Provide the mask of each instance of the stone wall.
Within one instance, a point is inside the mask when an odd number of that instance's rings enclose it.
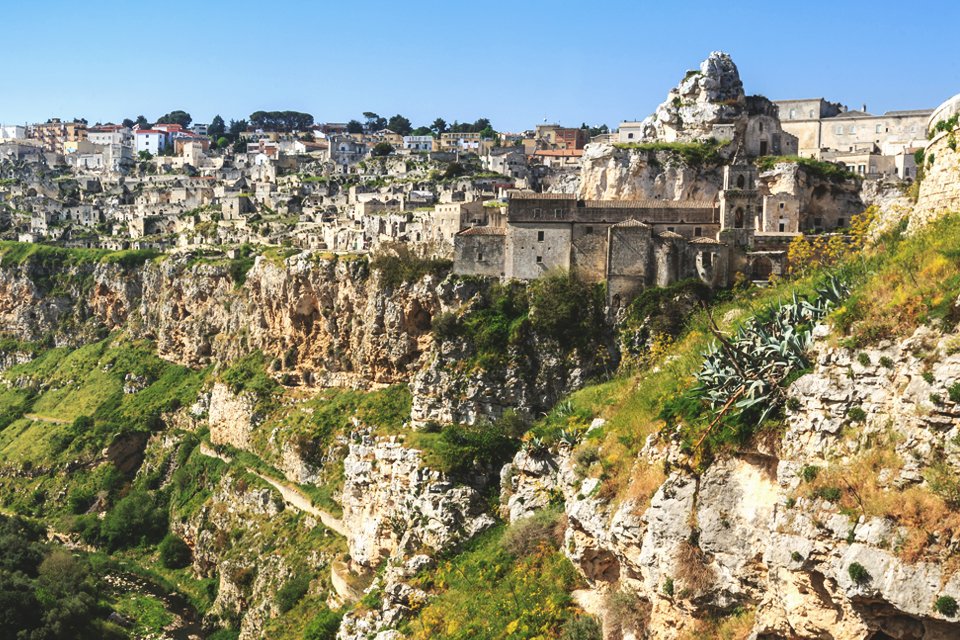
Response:
[[[910,228],[917,228],[947,212],[960,210],[960,150],[951,146],[957,147],[957,133],[940,132],[926,147],[924,176],[919,189],[919,197],[910,220]]]

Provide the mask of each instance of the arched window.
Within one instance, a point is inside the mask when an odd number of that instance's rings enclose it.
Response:
[[[735,214],[735,228],[744,228],[744,211],[742,207],[737,207]]]
[[[738,176],[737,181],[737,188],[742,189],[745,187],[745,178],[742,174]]]

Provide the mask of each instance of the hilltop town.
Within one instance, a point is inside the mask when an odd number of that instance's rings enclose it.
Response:
[[[745,93],[736,66],[727,54],[714,53],[680,81],[653,115],[640,122],[623,122],[616,128],[543,124],[519,133],[496,132],[487,119],[449,125],[441,118],[415,129],[401,114],[388,119],[369,111],[350,123],[315,123],[313,115],[296,112],[256,112],[245,121],[194,123],[186,111],[172,111],[151,124],[143,116],[116,125],[54,119],[39,124],[0,127],[0,222],[3,238],[81,248],[234,251],[241,247],[282,246],[336,253],[366,253],[405,244],[418,255],[454,259],[456,273],[530,279],[554,268],[577,269],[586,279],[611,281],[611,300],[646,286],[697,276],[714,287],[728,284],[737,272],[758,281],[785,272],[788,244],[800,233],[841,233],[878,191],[905,190],[916,178],[931,110],[901,111],[875,115],[821,99],[772,101]]]

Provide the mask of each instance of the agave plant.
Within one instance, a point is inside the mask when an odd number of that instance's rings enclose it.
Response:
[[[770,313],[754,317],[739,328],[733,336],[728,338],[718,335],[718,340],[705,355],[694,391],[702,396],[717,415],[736,415],[755,407],[764,407],[757,421],[762,422],[784,403],[782,382],[792,374],[809,366],[807,354],[812,342],[812,327],[849,294],[849,288],[834,275],[815,295],[811,300],[801,299],[794,293],[790,302],[781,303]]]

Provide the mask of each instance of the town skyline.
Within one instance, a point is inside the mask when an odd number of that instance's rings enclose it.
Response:
[[[929,20],[929,10],[902,16],[892,3],[877,3],[868,16],[849,6],[819,3],[785,23],[765,24],[756,3],[744,3],[735,11],[723,11],[695,1],[683,15],[674,8],[633,6],[620,2],[602,2],[585,15],[582,8],[531,2],[518,7],[494,1],[487,12],[503,17],[502,23],[464,15],[464,10],[421,1],[394,8],[374,3],[365,12],[341,6],[319,8],[293,2],[265,16],[246,2],[195,7],[173,1],[169,14],[178,16],[165,45],[151,48],[131,25],[167,20],[145,7],[132,7],[105,0],[84,13],[58,0],[41,3],[54,12],[71,7],[70,24],[54,23],[43,48],[37,48],[28,29],[12,30],[10,46],[28,52],[9,68],[10,84],[19,90],[0,105],[0,123],[13,124],[79,117],[92,122],[116,122],[143,114],[149,121],[176,108],[190,112],[196,122],[209,122],[217,113],[227,120],[240,119],[257,110],[296,110],[313,114],[318,122],[345,122],[370,110],[385,116],[403,114],[419,126],[441,116],[449,122],[489,118],[497,130],[518,131],[545,121],[610,126],[649,115],[663,99],[663,89],[714,50],[727,51],[738,60],[746,87],[773,100],[822,97],[858,109],[865,103],[872,113],[933,107],[960,83],[960,71],[951,62],[947,30],[960,9],[945,2],[924,3],[943,19]],[[863,51],[860,39],[838,37],[855,25],[858,33],[872,31],[898,42],[914,41],[922,35],[924,45],[882,56]],[[70,50],[77,33],[109,33],[121,55],[78,59]],[[10,7],[6,19],[10,25],[26,20],[35,7]],[[431,10],[431,29],[407,32],[404,26]],[[262,35],[262,47],[237,37],[249,33]],[[572,37],[557,25],[579,25],[584,31]],[[684,38],[667,27],[683,19]],[[87,73],[65,73],[64,60],[76,60],[69,66]],[[884,81],[892,75],[902,78],[898,84]]]

